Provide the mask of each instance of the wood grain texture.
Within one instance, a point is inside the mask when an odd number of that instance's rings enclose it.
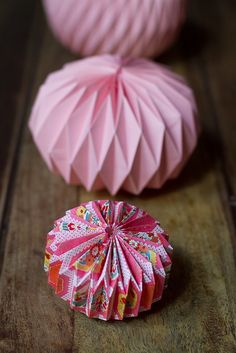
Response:
[[[150,312],[142,313],[139,318],[109,323],[90,319],[78,313],[73,313],[63,301],[56,297],[47,282],[43,267],[43,257],[46,235],[54,220],[70,208],[85,200],[110,198],[106,192],[87,193],[84,189],[65,185],[63,181],[48,171],[33,143],[26,125],[31,105],[38,88],[49,72],[74,58],[57,44],[48,30],[40,6],[32,6],[18,14],[18,25],[24,27],[24,35],[16,37],[24,49],[18,74],[11,79],[15,86],[0,95],[20,96],[18,104],[14,104],[6,120],[12,119],[12,147],[9,159],[9,148],[1,159],[1,184],[2,206],[0,210],[2,219],[1,234],[1,254],[3,254],[0,282],[0,353],[7,353],[50,353],[137,352],[184,353],[236,353],[236,328],[235,211],[234,201],[236,186],[236,170],[234,161],[236,157],[233,80],[236,74],[233,59],[236,47],[233,42],[236,26],[234,19],[235,1],[192,0],[189,12],[189,19],[177,45],[160,59],[187,78],[193,87],[197,98],[203,131],[198,147],[179,179],[168,183],[161,191],[145,191],[139,198],[121,192],[116,198],[125,200],[145,209],[160,220],[171,236],[174,247],[174,264],[169,286],[162,301],[154,305]],[[0,5],[0,26],[9,22],[13,0]],[[9,47],[14,55],[14,45],[4,43],[4,49]],[[3,126],[10,126],[9,121],[4,121]],[[20,114],[22,123],[16,122]]]
[[[0,7],[0,42],[1,62],[0,99],[1,122],[0,137],[0,219],[1,239],[6,232],[7,226],[7,222],[3,222],[3,218],[7,219],[9,209],[8,204],[11,197],[11,185],[13,181],[13,165],[16,161],[17,146],[22,128],[23,112],[25,108],[26,91],[25,86],[25,72],[27,64],[27,55],[30,30],[32,24],[31,17],[34,7],[31,1],[27,0],[23,0],[21,4],[10,0],[9,2],[1,2]],[[12,24],[14,21],[14,27]]]

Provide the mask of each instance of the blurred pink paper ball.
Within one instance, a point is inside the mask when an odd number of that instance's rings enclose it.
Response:
[[[50,25],[55,35],[63,44],[75,53],[85,56],[90,56],[96,54],[118,54],[123,56],[138,57],[151,57],[159,55],[173,43],[185,18],[186,6],[186,0],[63,0],[43,0],[44,6],[48,19]]]
[[[66,65],[60,70],[49,75],[45,83],[41,86],[33,108],[29,124],[34,140],[47,164],[51,170],[62,175],[66,182],[76,184],[82,184],[88,190],[107,188],[111,194],[116,194],[120,188],[135,194],[140,193],[145,187],[154,188],[160,188],[166,180],[177,176],[197,144],[198,127],[194,97],[191,90],[182,78],[163,66],[144,59],[123,60],[119,57],[106,55],[80,60]]]

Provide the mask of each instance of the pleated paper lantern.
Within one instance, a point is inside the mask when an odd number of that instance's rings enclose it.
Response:
[[[166,285],[171,266],[172,247],[168,242],[168,237],[155,219],[142,210],[124,202],[108,201],[91,201],[66,212],[65,216],[55,222],[55,227],[48,234],[45,259],[45,269],[48,274],[48,282],[54,289],[57,295],[69,303],[72,309],[83,313],[90,317],[106,320],[113,319],[121,320],[125,317],[135,317],[141,311],[149,310],[153,302],[160,300]]]
[[[148,61],[144,59],[123,60],[118,57],[107,56],[86,59],[65,65],[63,69],[49,75],[46,81],[40,89],[33,109],[29,125],[36,144],[50,169],[55,172],[61,174],[68,183],[81,184],[88,190],[107,188],[111,194],[116,194],[120,187],[134,194],[140,193],[145,187],[154,188],[160,188],[166,180],[177,176],[196,145],[198,130],[198,125],[196,121],[196,108],[192,92],[183,79],[163,66]]]
[[[63,44],[74,52],[86,56],[97,54],[117,54],[125,56],[133,56],[148,57],[158,55],[171,45],[179,31],[181,25],[185,17],[186,4],[186,0],[63,0],[43,0],[44,5],[47,16],[52,29],[56,36]]]

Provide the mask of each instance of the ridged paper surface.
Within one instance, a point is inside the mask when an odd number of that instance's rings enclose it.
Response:
[[[45,269],[48,273],[48,281],[58,295],[70,304],[71,308],[85,314],[89,317],[98,318],[105,320],[114,319],[121,320],[125,317],[137,316],[139,312],[150,309],[153,302],[160,300],[166,285],[171,266],[171,258],[172,248],[168,242],[168,237],[155,219],[142,210],[125,202],[104,200],[102,201],[90,201],[66,212],[65,216],[56,221],[54,229],[48,233],[45,260]]]
[[[51,74],[40,88],[36,101],[33,108],[29,124],[36,144],[50,169],[62,175],[68,183],[81,184],[88,190],[106,188],[114,195],[121,188],[135,194],[140,193],[145,187],[154,188],[160,188],[166,180],[177,176],[196,145],[198,132],[198,125],[196,121],[196,110],[194,98],[191,90],[186,84],[183,79],[163,66],[143,59],[123,60],[118,57],[108,56],[102,56],[83,60],[68,64],[61,70]]]
[[[90,55],[107,53],[112,54],[117,54],[125,56],[133,56],[148,57],[158,55],[172,43],[177,34],[185,16],[186,0],[63,0],[44,0],[44,6],[51,26],[55,34],[61,41],[65,45],[75,52],[84,55]]]

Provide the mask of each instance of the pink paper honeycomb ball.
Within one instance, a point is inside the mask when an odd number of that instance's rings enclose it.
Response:
[[[107,188],[111,194],[116,194],[121,188],[135,194],[140,193],[145,187],[154,188],[160,188],[168,179],[177,177],[196,145],[198,134],[198,123],[196,117],[196,109],[194,97],[191,90],[182,78],[163,66],[144,59],[136,59],[124,60],[119,57],[106,55],[80,60],[66,65],[60,70],[49,75],[45,83],[41,86],[33,108],[29,124],[34,140],[47,164],[51,170],[63,176],[66,182],[74,184],[81,184],[88,190]]]
[[[178,33],[181,25],[185,17],[186,4],[186,0],[63,0],[43,0],[45,9],[49,23],[55,35],[63,44],[74,52],[86,56],[106,53],[117,54],[124,56],[141,57],[148,57],[157,56],[172,44]]]

